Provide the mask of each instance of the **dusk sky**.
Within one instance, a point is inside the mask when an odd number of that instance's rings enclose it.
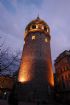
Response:
[[[49,25],[51,32],[50,31],[51,37],[51,45],[52,59],[55,60],[58,55],[65,50],[70,50],[70,0],[0,0],[0,43],[4,42],[6,47],[10,47],[13,51],[13,52],[17,50],[22,50],[24,42],[23,40],[24,36],[24,31],[27,24],[31,21],[35,19],[38,15],[39,13],[39,17],[45,21]]]

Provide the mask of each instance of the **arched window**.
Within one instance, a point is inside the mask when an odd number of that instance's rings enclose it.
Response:
[[[47,27],[47,32],[49,32],[49,29]]]
[[[35,40],[35,35],[33,35],[32,38],[32,40]]]
[[[44,26],[44,30],[47,32],[49,32],[49,30],[47,26]]]
[[[42,26],[43,31],[44,30],[44,26]]]
[[[38,25],[36,25],[36,28],[38,28]]]
[[[48,40],[49,39],[45,38],[45,42],[48,42]]]
[[[48,27],[44,26],[44,29],[47,33],[47,28]]]
[[[32,27],[32,29],[35,29],[36,27],[37,26],[33,24]]]

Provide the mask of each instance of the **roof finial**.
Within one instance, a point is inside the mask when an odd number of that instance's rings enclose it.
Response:
[[[37,20],[41,19],[39,18],[39,14],[38,12]]]

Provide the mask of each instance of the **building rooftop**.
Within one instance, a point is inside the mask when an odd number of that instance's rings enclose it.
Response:
[[[54,59],[54,63],[56,63],[66,56],[70,56],[70,49],[69,51],[67,50],[63,51],[56,59],[55,61]]]

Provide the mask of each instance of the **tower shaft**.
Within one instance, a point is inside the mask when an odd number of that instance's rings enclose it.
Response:
[[[50,85],[53,86],[54,82],[53,84],[53,77],[52,66],[51,59],[50,42],[45,42],[46,37],[47,38],[45,34],[38,32],[33,32],[35,33],[31,33],[29,34],[27,40],[26,38],[25,44],[23,50],[22,59],[20,68],[19,73],[19,81],[25,83],[23,82],[34,81],[38,82],[42,81],[40,82],[45,82]],[[36,38],[32,40],[32,37],[34,35],[35,37]]]
[[[19,71],[18,77],[18,81],[20,84],[20,86],[18,86],[18,94],[20,94],[19,97],[21,100],[22,96],[23,96],[25,100],[29,99],[32,100],[36,100],[34,99],[40,100],[44,100],[49,99],[49,95],[51,94],[52,90],[53,86],[54,88],[54,83],[52,67],[51,55],[50,40],[50,30],[48,26],[44,21],[39,19],[39,16],[37,19],[28,24],[28,25],[25,30],[25,39],[24,37],[25,43],[23,48],[22,57],[22,58]]]

